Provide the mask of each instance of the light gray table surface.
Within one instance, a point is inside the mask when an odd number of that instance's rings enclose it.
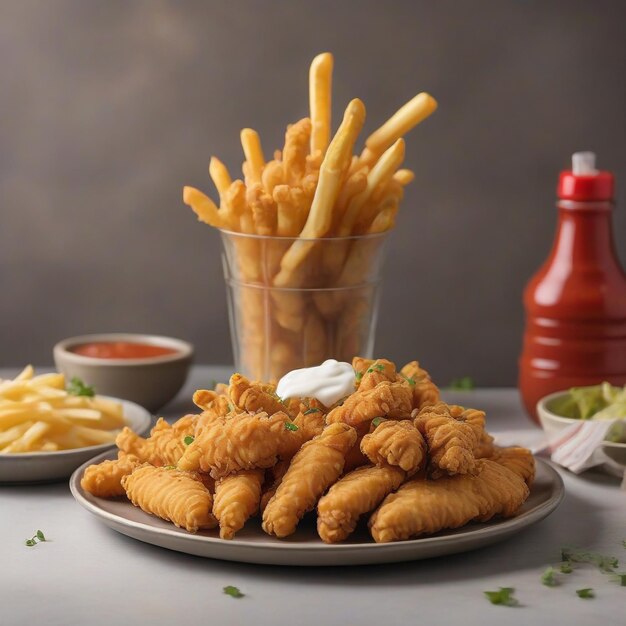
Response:
[[[370,625],[451,624],[512,625],[545,624],[625,624],[626,588],[616,584],[590,566],[580,567],[556,588],[543,587],[539,578],[548,565],[559,562],[560,546],[574,545],[616,556],[626,565],[626,493],[619,489],[619,480],[596,472],[577,476],[561,471],[567,489],[564,501],[550,517],[506,541],[481,550],[423,561],[389,565],[328,568],[305,568],[249,565],[200,558],[155,547],[129,538],[106,527],[75,502],[66,483],[48,485],[0,487],[0,625],[44,625],[53,626],[134,624],[169,625],[180,623],[211,625]],[[524,415],[515,389],[491,389],[447,394],[449,399],[487,410],[489,429],[495,433],[529,434],[534,428]],[[196,367],[182,393],[162,414],[175,417],[190,409],[191,392],[213,380],[226,380],[230,368]],[[514,608],[490,605],[482,591],[514,587],[521,606]],[[23,541],[40,528],[50,540],[34,547],[26,547]],[[222,593],[224,585],[236,585],[246,596],[236,600]],[[596,599],[578,599],[574,590],[592,586]],[[0,378],[14,372],[0,369]]]

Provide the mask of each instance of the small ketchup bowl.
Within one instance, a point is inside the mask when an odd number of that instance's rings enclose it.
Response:
[[[193,357],[193,346],[188,342],[178,339],[155,335],[120,333],[107,333],[73,337],[62,340],[54,346],[53,353],[56,368],[69,379],[77,377],[95,388],[96,393],[133,401],[152,412],[156,411],[172,400],[185,383]]]

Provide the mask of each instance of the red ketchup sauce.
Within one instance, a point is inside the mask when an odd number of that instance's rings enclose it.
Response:
[[[176,353],[175,349],[162,346],[132,342],[118,341],[108,341],[106,342],[94,342],[82,344],[70,348],[71,352],[84,356],[96,358],[109,359],[137,359],[157,357]]]

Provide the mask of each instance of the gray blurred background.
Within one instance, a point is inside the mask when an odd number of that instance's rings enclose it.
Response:
[[[548,254],[555,226],[554,191],[558,172],[576,149],[596,150],[600,166],[618,174],[619,205],[614,222],[620,258],[626,260],[625,55],[626,2],[561,0],[327,1],[153,1],[5,0],[0,7],[0,366],[51,363],[52,343],[69,335],[107,331],[141,331],[179,336],[195,342],[200,363],[230,363],[231,357],[218,234],[199,223],[181,200],[182,185],[191,184],[214,193],[206,171],[211,154],[219,155],[234,172],[240,165],[239,129],[249,125],[259,130],[267,153],[282,145],[285,124],[307,115],[307,69],[314,54],[328,50],[335,54],[334,103],[335,121],[351,97],[362,97],[369,109],[365,135],[419,90],[429,91],[441,102],[437,113],[409,135],[406,162],[418,175],[407,193],[389,250],[376,353],[403,361],[417,356],[443,385],[454,377],[470,375],[481,385],[514,385],[523,324],[521,295],[524,284]]]

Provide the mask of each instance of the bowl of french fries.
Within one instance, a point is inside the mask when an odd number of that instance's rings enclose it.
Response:
[[[385,239],[394,226],[405,187],[415,178],[412,171],[403,167],[405,152],[404,135],[436,110],[438,102],[426,92],[419,93],[369,136],[361,153],[355,151],[357,139],[365,123],[365,105],[357,98],[348,104],[339,127],[333,136],[331,118],[333,56],[325,52],[314,58],[309,71],[309,116],[287,127],[283,149],[275,151],[271,160],[266,159],[258,133],[247,127],[240,132],[244,158],[242,179],[233,179],[225,164],[212,156],[208,171],[219,195],[219,206],[198,188],[184,187],[182,200],[194,210],[199,220],[220,230],[224,249],[223,262],[229,300],[231,332],[236,368],[256,380],[275,380],[292,369],[316,364],[328,358],[347,360],[356,353],[371,357]]]
[[[13,379],[0,379],[0,482],[34,482],[60,480],[68,477],[74,469],[89,459],[114,445],[116,437],[124,427],[136,427],[144,433],[150,428],[151,414],[135,403],[95,394],[95,390],[76,377],[69,381],[60,373],[35,374],[33,367],[29,365]]]

